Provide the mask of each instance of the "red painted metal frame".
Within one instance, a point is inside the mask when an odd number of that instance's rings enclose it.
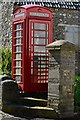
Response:
[[[15,68],[15,64],[14,60],[15,56],[15,44],[14,46],[15,39],[14,41],[15,35],[15,25],[21,23],[23,26],[23,30],[22,28],[23,33],[22,40],[23,41],[22,48],[22,81],[18,83],[19,87],[20,85],[22,89],[24,92],[46,92],[48,89],[48,83],[44,82],[46,83],[37,83],[31,82],[31,49],[30,51],[31,43],[31,26],[32,22],[34,23],[38,22],[36,23],[44,23],[49,25],[49,34],[48,32],[49,36],[48,35],[49,40],[48,43],[51,43],[52,41],[52,11],[44,7],[40,6],[33,5],[27,6],[28,5],[17,8],[14,12],[13,19],[12,27],[13,25],[12,34],[12,77],[15,78],[14,72]],[[29,12],[34,12],[45,13],[49,14],[49,17],[44,17],[34,16],[30,16]],[[24,16],[20,16],[15,18],[15,15],[19,14],[20,12],[24,13]]]
[[[34,82],[32,83],[32,82],[29,82],[30,84],[29,86],[31,87],[29,88],[30,91],[33,91],[34,90],[34,91],[47,91],[47,83],[45,78],[45,83],[38,83],[36,82],[34,83]],[[50,21],[41,21],[41,20],[30,20],[29,23],[30,26],[29,27],[30,29],[29,29],[30,31],[29,31],[29,38],[30,40],[29,41],[31,42],[29,44],[30,44],[30,47],[31,47],[31,43],[32,41],[31,41],[31,28],[32,26],[31,26],[31,23],[42,23],[42,24],[48,24],[49,25],[50,24]],[[31,50],[29,51],[30,52],[30,57],[31,57]],[[51,40],[49,39],[50,38],[50,36],[48,36],[48,39]],[[31,65],[31,60],[30,60],[30,65]],[[31,79],[29,78],[29,81],[31,81]],[[50,43],[50,41],[47,42]],[[45,55],[46,53],[44,52]],[[29,48],[30,50],[31,48]],[[50,28],[47,28],[50,29]],[[34,54],[34,51],[33,51]],[[31,76],[31,74],[30,75]],[[50,27],[50,26],[49,26]],[[33,45],[34,46],[34,45]],[[43,46],[43,45],[42,45]],[[38,54],[38,53],[37,53]],[[47,53],[48,54],[48,53]],[[46,62],[46,61],[45,61]],[[31,67],[30,67],[31,68]],[[36,79],[36,78],[35,78]]]

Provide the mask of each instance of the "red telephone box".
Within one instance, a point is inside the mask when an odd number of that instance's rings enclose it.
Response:
[[[25,92],[46,92],[48,88],[48,65],[49,55],[47,50],[46,49],[46,45],[52,42],[52,11],[49,9],[41,6],[35,5],[24,5],[26,6],[21,6],[15,10],[13,15],[12,30],[12,78],[16,80],[18,84],[22,89]]]

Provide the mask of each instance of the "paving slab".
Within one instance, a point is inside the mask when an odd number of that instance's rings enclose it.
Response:
[[[55,119],[51,119],[39,118],[24,118],[16,117],[12,115],[5,113],[1,111],[0,112],[0,120],[53,120]]]

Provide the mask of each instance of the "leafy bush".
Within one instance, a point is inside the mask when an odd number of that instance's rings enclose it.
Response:
[[[5,47],[1,49],[1,57],[2,61],[1,64],[2,74],[11,75],[11,57],[12,57],[10,48],[9,47],[5,48]]]
[[[76,76],[75,78],[74,85],[74,101],[76,106],[80,106],[80,76]]]

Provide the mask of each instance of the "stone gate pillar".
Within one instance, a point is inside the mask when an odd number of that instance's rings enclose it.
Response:
[[[60,117],[68,117],[73,116],[74,112],[74,85],[75,69],[75,46],[71,43],[67,41],[63,40],[60,40],[56,41],[48,45],[47,44],[47,49],[48,49],[50,54],[49,65],[49,72],[48,89],[48,107],[54,108],[58,113],[59,113]]]

